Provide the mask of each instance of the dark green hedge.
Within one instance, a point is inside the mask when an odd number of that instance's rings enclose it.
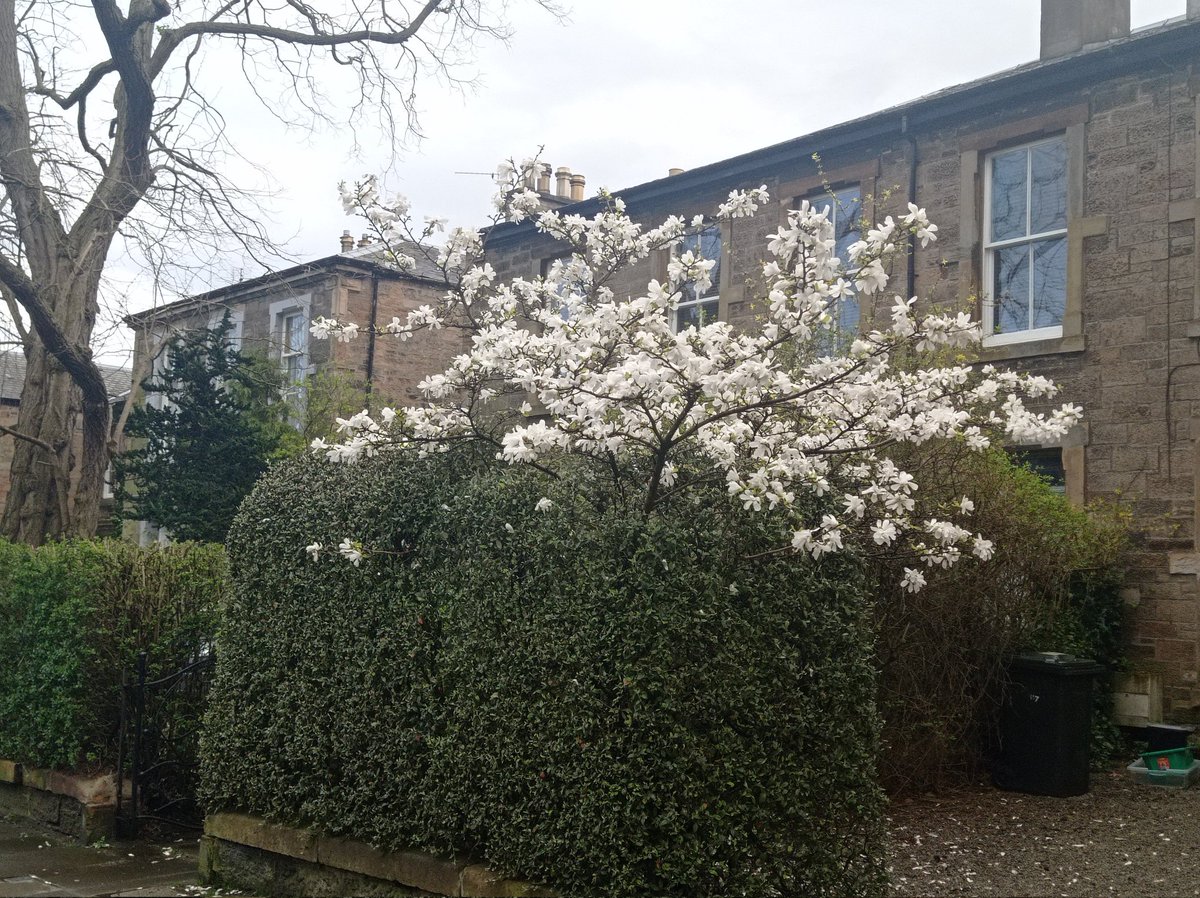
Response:
[[[119,541],[65,541],[36,549],[0,541],[0,757],[36,766],[82,770],[111,769],[116,765],[122,673],[133,669],[139,651],[147,651],[151,674],[172,670],[198,654],[213,639],[220,600],[227,582],[227,568],[222,547],[191,544],[145,549]],[[200,711],[192,707],[185,712],[195,717]]]
[[[203,790],[210,810],[239,810],[397,848],[466,853],[517,876],[550,883],[568,896],[872,895],[883,891],[882,799],[874,781],[874,678],[862,571],[844,557],[818,566],[779,556],[745,560],[780,539],[777,522],[731,510],[720,490],[649,521],[619,502],[602,510],[584,504],[573,484],[548,485],[536,474],[510,469],[494,471],[462,455],[416,461],[395,457],[348,469],[305,458],[272,470],[243,506],[228,542],[235,587],[219,640],[218,668],[205,729]],[[303,547],[314,540],[334,545],[349,534],[377,551],[357,569],[341,559],[308,560]],[[548,512],[534,510],[542,495],[556,502]]]

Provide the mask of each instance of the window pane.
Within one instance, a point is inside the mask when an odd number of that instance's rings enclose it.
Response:
[[[718,302],[714,300],[706,302],[692,304],[678,308],[676,314],[676,332],[681,331],[690,327],[698,327],[715,322],[718,318]]]
[[[997,241],[1026,235],[1027,162],[1028,152],[1025,148],[1011,152],[998,154],[992,158],[990,227],[990,241]]]
[[[717,296],[719,292],[722,248],[720,225],[712,225],[684,237],[677,252],[681,255],[690,251],[695,257],[716,262],[710,270],[710,286],[703,295],[704,297]],[[682,285],[683,301],[688,302],[703,298],[698,296],[692,282],[686,282]]]
[[[1062,459],[1062,450],[1057,447],[1047,449],[1034,449],[1012,450],[1010,454],[1016,463],[1028,468],[1045,480],[1053,491],[1060,493],[1065,493],[1065,472]]]
[[[845,263],[848,259],[848,247],[860,239],[862,210],[861,191],[859,187],[852,187],[837,192],[837,206],[834,213],[836,248],[836,255]]]
[[[286,382],[294,384],[301,383],[304,379],[306,365],[303,356],[297,355],[291,355],[286,358],[284,364]]]
[[[817,213],[828,210],[827,215],[828,219],[833,220],[834,216],[832,208],[833,202],[831,197],[826,194],[821,196],[808,198],[809,206]]]
[[[1064,139],[1032,148],[1031,233],[1035,234],[1065,228],[1067,219],[1067,151]]]
[[[704,229],[699,236],[699,253],[705,260],[712,260],[716,263],[710,271],[711,285],[703,296],[716,296],[719,292],[722,250],[720,226],[713,226]]]
[[[838,305],[836,320],[843,347],[848,349],[849,345],[857,336],[860,318],[859,302],[856,297],[851,296],[841,299]]]
[[[286,352],[301,352],[305,349],[306,339],[306,330],[303,325],[304,320],[302,315],[292,315],[285,318],[284,323],[284,344]]]
[[[993,280],[992,299],[994,306],[994,333],[1010,333],[1027,330],[1030,326],[1029,303],[1029,264],[1030,246],[1029,244],[993,251]]]
[[[1067,247],[1065,237],[1032,243],[1033,269],[1032,328],[1059,326],[1062,324],[1065,306],[1066,266]]]

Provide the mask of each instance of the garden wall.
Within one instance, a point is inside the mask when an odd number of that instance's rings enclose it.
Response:
[[[81,776],[31,767],[0,759],[0,813],[22,817],[64,833],[86,843],[113,839],[115,835],[117,777],[112,774]]]
[[[326,836],[309,829],[294,829],[242,814],[218,813],[207,818],[200,856],[201,880],[209,886],[249,889],[264,896],[325,895],[332,894],[397,898],[419,895],[438,895],[459,898],[552,898],[556,894],[550,889],[513,879],[464,859],[445,859],[421,852],[380,850],[357,840]]]

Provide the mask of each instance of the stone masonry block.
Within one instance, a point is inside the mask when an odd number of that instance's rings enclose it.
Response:
[[[464,898],[553,898],[556,894],[553,890],[506,878],[484,866],[470,865],[462,870],[458,894]]]
[[[451,860],[445,860],[417,852],[385,852],[358,841],[322,836],[316,842],[316,859],[318,863],[412,886],[434,894],[447,895],[458,895],[460,876],[464,864]]]
[[[1196,642],[1192,640],[1170,639],[1157,639],[1155,643],[1155,657],[1159,660],[1169,662],[1180,662],[1186,665],[1194,665],[1196,660]]]
[[[237,813],[220,813],[207,816],[205,822],[205,835],[313,862],[317,861],[316,835],[312,831],[293,828],[270,823],[259,818]]]

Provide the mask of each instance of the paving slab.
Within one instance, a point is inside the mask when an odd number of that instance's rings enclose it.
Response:
[[[64,836],[18,819],[0,816],[0,898],[31,898],[43,896],[63,896],[67,898],[102,898],[106,896],[192,896],[204,893],[197,886],[198,867],[196,839],[165,843],[127,842],[84,846]]]

